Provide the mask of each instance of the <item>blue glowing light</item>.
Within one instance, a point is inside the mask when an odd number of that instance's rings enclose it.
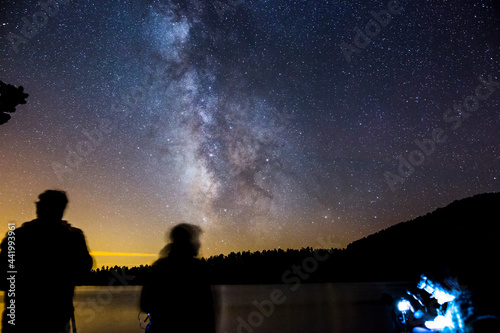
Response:
[[[431,297],[435,298],[440,305],[446,304],[446,311],[439,307],[438,314],[433,320],[425,321],[425,326],[429,329],[440,332],[449,332],[460,333],[464,332],[464,323],[459,305],[456,301],[461,292],[458,283],[455,281],[445,281],[449,289],[446,289],[438,283],[435,283],[427,278],[428,277],[422,275],[418,288],[424,290],[429,293]]]
[[[440,305],[449,302],[453,301],[456,297],[453,293],[448,291],[444,290],[442,286],[431,281],[427,277],[422,275],[418,288],[424,290],[429,293],[432,297],[436,299]]]
[[[423,311],[421,310],[416,310],[418,311],[414,312],[414,318],[417,319],[421,319],[424,315]]]
[[[407,310],[412,310],[413,312],[413,309],[410,302],[407,300],[403,298],[398,302],[397,306],[399,311],[404,312],[409,311]]]
[[[425,326],[430,329],[435,330],[442,331],[447,328],[449,329],[453,329],[454,328],[454,324],[451,318],[447,317],[449,316],[438,315],[434,320],[425,322]]]

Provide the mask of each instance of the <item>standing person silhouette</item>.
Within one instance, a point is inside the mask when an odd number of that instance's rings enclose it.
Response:
[[[176,226],[170,231],[170,238],[171,242],[162,249],[160,257],[154,264],[142,290],[140,303],[141,311],[150,314],[151,324],[147,332],[159,333],[168,332],[178,332],[215,333],[215,317],[213,296],[207,273],[201,261],[195,258],[199,254],[201,229],[197,226],[183,223]]]
[[[74,288],[79,278],[90,272],[93,262],[88,250],[83,232],[79,229],[73,227],[62,219],[68,200],[64,191],[48,190],[39,195],[39,200],[36,204],[37,219],[25,223],[4,238],[1,244],[0,261],[0,288],[5,291],[5,308],[2,320],[2,333],[16,332],[58,333],[69,332],[70,322],[74,312],[73,301]],[[14,312],[7,307],[14,303]],[[9,252],[14,254],[9,260]]]

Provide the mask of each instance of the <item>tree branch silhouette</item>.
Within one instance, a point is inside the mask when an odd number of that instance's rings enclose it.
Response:
[[[29,95],[24,92],[24,88],[22,86],[16,87],[12,85],[0,81],[0,125],[4,124],[9,121],[12,117],[8,113],[15,113],[17,105],[22,104],[26,104],[26,99]]]

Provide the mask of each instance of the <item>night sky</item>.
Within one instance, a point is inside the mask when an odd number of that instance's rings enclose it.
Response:
[[[165,233],[180,221],[196,224],[204,228],[201,255],[207,256],[236,251],[310,247],[344,247],[351,242],[392,225],[427,213],[454,201],[480,193],[500,191],[500,5],[498,1],[390,1],[308,0],[58,1],[43,1],[44,7],[36,1],[2,1],[0,11],[0,81],[23,87],[29,96],[0,130],[0,232],[7,232],[7,222],[15,221],[18,225],[34,218],[37,195],[48,188],[66,190],[70,201],[65,219],[83,230],[98,265],[133,265],[151,263],[165,243]],[[113,252],[120,255],[106,256],[101,252]]]

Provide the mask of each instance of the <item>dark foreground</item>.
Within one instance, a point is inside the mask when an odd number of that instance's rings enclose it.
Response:
[[[336,283],[338,284],[250,285],[223,285],[213,287],[218,296],[219,312],[218,333],[283,332],[294,333],[313,332],[360,333],[392,333],[391,308],[382,302],[382,296],[386,293],[396,297],[404,294],[406,289],[415,286],[405,283]],[[92,287],[78,287],[75,299],[77,329],[79,333],[104,332],[115,333],[135,333],[144,332],[139,328],[138,315],[138,302],[141,286],[115,287]]]

